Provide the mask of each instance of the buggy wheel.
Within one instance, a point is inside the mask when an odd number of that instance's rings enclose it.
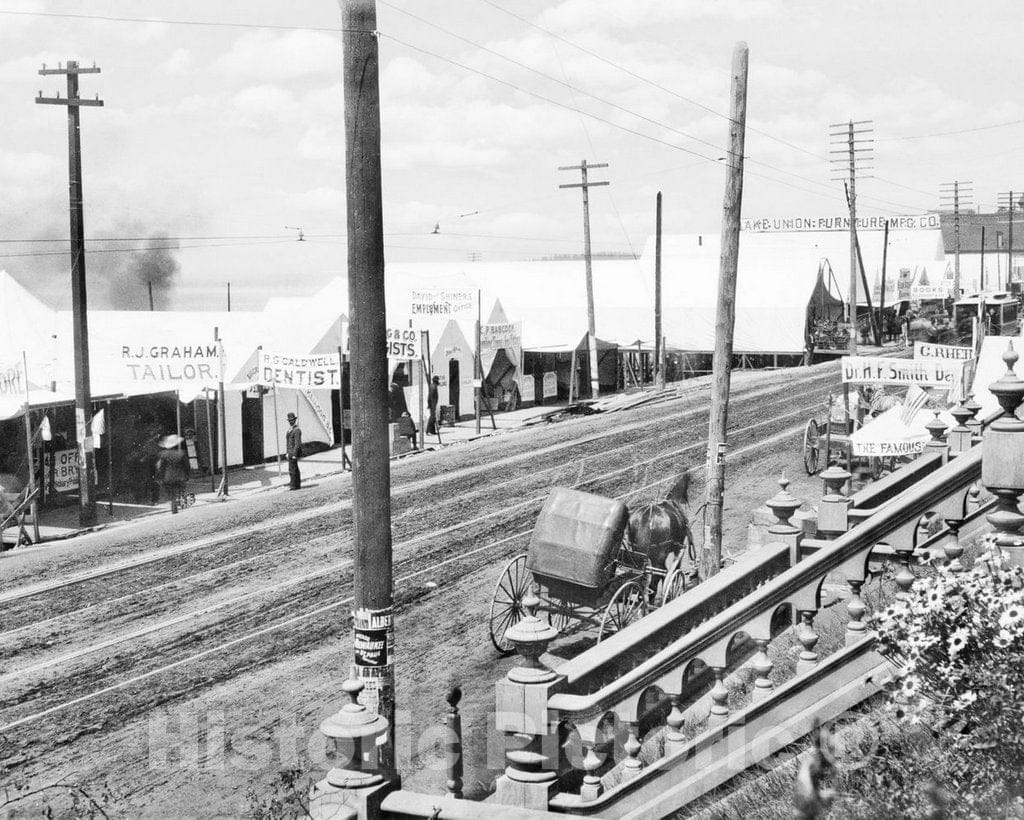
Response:
[[[686,590],[686,577],[683,569],[678,568],[671,571],[666,578],[664,582],[662,604],[665,605],[679,596]]]
[[[618,588],[605,608],[602,617],[599,629],[598,642],[607,637],[620,631],[641,618],[647,614],[647,596],[643,585],[636,581],[628,581]]]
[[[806,471],[808,475],[814,475],[818,470],[819,466],[820,444],[820,436],[819,425],[815,419],[809,419],[805,427],[803,443],[803,460]]]
[[[504,638],[506,631],[524,617],[525,613],[522,603],[533,581],[533,576],[526,568],[527,555],[523,554],[512,559],[505,567],[497,582],[490,609],[489,624],[490,637],[495,648],[505,656],[514,653],[514,644]]]

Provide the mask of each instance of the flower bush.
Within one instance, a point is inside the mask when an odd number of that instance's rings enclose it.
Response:
[[[964,772],[950,774],[962,783],[1001,779],[1009,794],[1021,794],[1024,780],[1024,570],[1006,565],[989,541],[990,551],[968,571],[928,561],[931,570],[915,581],[910,593],[873,617],[872,624],[878,635],[878,650],[898,666],[891,693],[890,705],[898,718],[944,731],[963,753]]]

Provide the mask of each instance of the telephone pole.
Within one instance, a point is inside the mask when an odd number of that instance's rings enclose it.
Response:
[[[67,106],[68,115],[70,230],[76,421],[76,434],[79,468],[79,521],[81,526],[93,526],[96,521],[96,501],[93,480],[95,456],[90,426],[92,418],[89,361],[82,172],[79,108],[83,106],[102,106],[103,102],[97,96],[91,100],[79,98],[79,74],[100,74],[99,67],[83,68],[75,61],[70,61],[53,69],[43,66],[38,73],[43,76],[65,75],[67,79],[67,97],[44,98],[40,90],[35,103]]]
[[[395,770],[395,704],[392,548],[388,427],[388,369],[386,357],[386,330],[378,45],[375,0],[338,0],[342,11],[345,151],[350,320],[349,333],[351,408],[352,420],[354,580],[353,620],[354,654],[353,675],[365,686],[360,697],[366,708],[389,722],[389,741],[380,751],[385,776]]]
[[[859,135],[873,133],[873,120],[830,124],[831,145],[846,145],[841,149],[830,149],[830,154],[839,155],[829,158],[836,171],[846,173],[832,179],[847,183],[850,220],[850,252],[849,297],[847,320],[850,326],[849,355],[857,355],[857,284],[859,264],[856,218],[856,181],[858,172],[873,169],[863,167],[858,163],[871,161],[874,140]]]
[[[735,305],[741,214],[749,52],[745,41],[735,46],[732,61],[731,105],[728,138],[729,160],[723,206],[720,267],[708,439],[708,476],[706,486],[707,520],[703,546],[699,560],[699,576],[702,580],[720,572],[722,556],[722,525],[728,409],[735,316]]]
[[[1008,212],[1008,262],[1006,284],[1006,289],[1010,290],[1010,283],[1015,281],[1014,276],[1013,258],[1014,248],[1013,242],[1014,220],[1014,211],[1016,204],[1014,197],[1014,190],[998,194],[997,207],[1000,209],[1006,208]],[[1018,191],[1016,196],[1020,197],[1021,193]]]
[[[954,218],[954,302],[962,297],[960,267],[960,208],[962,204],[970,204],[966,200],[970,200],[972,193],[970,187],[974,183],[956,180],[950,183],[943,183],[940,187],[941,208],[952,207]]]
[[[662,269],[661,265],[662,249],[662,192],[658,191],[656,199],[656,233],[655,256],[655,339],[654,354],[655,358],[656,388],[660,391],[664,390],[666,382],[665,365],[665,355],[662,325]]]
[[[589,182],[587,173],[589,168],[608,168],[608,163],[600,163],[588,164],[584,158],[579,166],[560,166],[557,170],[579,170],[581,174],[581,183],[561,184],[559,188],[582,188],[584,231],[584,248],[588,319],[588,337],[591,392],[591,399],[597,399],[599,392],[599,377],[592,274],[591,241],[589,213],[589,203],[588,188],[609,185],[609,181]]]

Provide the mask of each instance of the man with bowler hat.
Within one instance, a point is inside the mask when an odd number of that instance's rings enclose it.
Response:
[[[289,471],[290,483],[289,490],[297,490],[301,488],[301,477],[297,460],[302,456],[302,433],[297,424],[297,416],[293,413],[289,412],[286,417],[290,427],[286,435],[286,449]]]

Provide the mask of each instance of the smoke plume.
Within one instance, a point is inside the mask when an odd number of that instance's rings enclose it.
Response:
[[[109,306],[116,310],[148,310],[150,306],[149,290],[151,286],[155,310],[166,310],[180,267],[175,253],[180,246],[178,240],[169,239],[166,234],[156,234],[149,239],[143,249],[125,253],[119,263],[114,266],[109,275],[108,298]]]

